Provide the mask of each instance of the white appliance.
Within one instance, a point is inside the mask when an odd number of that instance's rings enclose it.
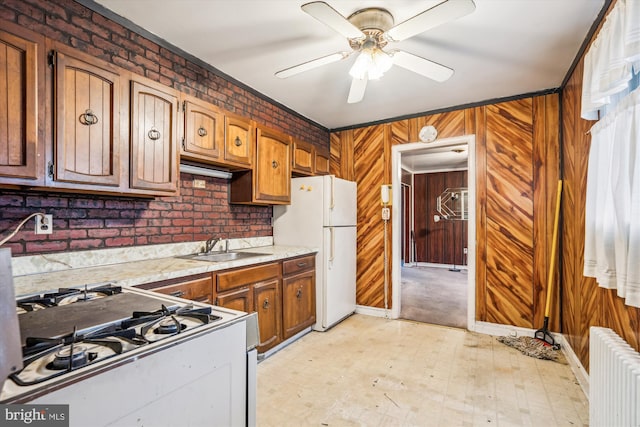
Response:
[[[314,329],[320,331],[326,330],[354,312],[356,307],[356,254],[357,190],[356,183],[329,175],[323,176],[293,178],[291,188],[291,204],[287,206],[274,206],[274,244],[281,245],[296,245],[320,248],[316,261],[316,322]]]
[[[257,319],[254,315],[140,289],[108,284],[83,289],[67,288],[22,297],[0,308],[18,314],[24,369],[12,373],[0,391],[0,404],[69,404],[69,426],[201,426],[205,425],[236,426],[255,425]]]

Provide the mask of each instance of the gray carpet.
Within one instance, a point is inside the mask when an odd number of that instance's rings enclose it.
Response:
[[[467,328],[467,271],[451,272],[447,268],[427,267],[406,267],[402,268],[401,293],[401,318],[427,323],[462,328]]]

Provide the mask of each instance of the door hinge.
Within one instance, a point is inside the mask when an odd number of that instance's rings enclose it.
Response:
[[[184,135],[181,139],[181,142],[183,150],[186,150],[186,147]]]
[[[47,165],[47,172],[50,178],[53,179],[54,177],[54,163],[50,161],[49,161]]]
[[[185,112],[186,110],[186,101],[183,101],[182,106],[182,111]]]
[[[55,66],[56,59],[55,55],[55,51],[51,51],[48,55],[48,65],[51,67]]]

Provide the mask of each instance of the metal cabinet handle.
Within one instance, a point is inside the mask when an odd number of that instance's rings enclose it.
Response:
[[[296,293],[296,298],[300,299],[302,296],[302,289],[298,289]]]
[[[242,145],[242,141],[237,135],[234,141],[234,145],[239,147],[240,146]]]
[[[199,136],[202,137],[206,136],[207,134],[207,132],[205,128],[201,126],[197,131]]]
[[[305,262],[299,262],[298,261],[297,266],[301,268],[306,266],[308,264]]]
[[[279,165],[279,163],[275,160],[273,160],[272,163],[272,168],[274,168],[274,169],[278,167]]]
[[[148,134],[149,139],[154,140],[154,141],[160,139],[161,135],[161,133],[154,127],[152,127]]]
[[[173,291],[175,292],[170,292],[169,295],[175,297],[182,297],[186,294],[185,293],[184,291]]]
[[[270,304],[268,298],[266,298],[263,303],[262,307],[264,308],[262,309],[266,309],[268,308]]]
[[[93,125],[98,123],[98,117],[93,113],[91,109],[87,109],[84,113],[79,116],[79,120],[81,124],[89,126]]]

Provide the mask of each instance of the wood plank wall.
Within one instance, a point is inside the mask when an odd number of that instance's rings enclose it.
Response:
[[[544,314],[544,302],[549,252],[556,181],[559,175],[559,139],[558,116],[559,96],[553,94],[440,113],[331,133],[331,171],[342,178],[355,180],[358,185],[358,237],[357,304],[382,308],[384,303],[383,223],[380,216],[379,187],[391,183],[391,149],[392,145],[417,141],[419,128],[426,125],[435,125],[440,139],[471,134],[476,134],[476,229],[476,266],[477,320],[529,327],[540,327]],[[352,166],[354,176],[348,177]],[[557,328],[557,316],[552,316]]]
[[[439,213],[436,209],[436,199],[446,188],[467,187],[467,171],[452,171],[448,172],[414,174],[414,220],[417,262],[444,264],[468,265],[464,249],[467,245],[467,221],[449,220],[434,221],[434,215]]]
[[[589,348],[588,350],[589,326],[602,326],[611,328],[628,342],[631,346],[640,351],[640,309],[625,306],[622,299],[617,297],[615,291],[600,288],[593,278],[583,277],[586,179],[591,138],[587,132],[594,123],[580,118],[583,69],[583,57],[570,77],[562,92],[563,172],[565,186],[562,208],[563,223],[562,236],[563,255],[562,260],[562,284],[563,288],[562,303],[564,313],[562,327],[571,346],[585,368],[588,368]]]

